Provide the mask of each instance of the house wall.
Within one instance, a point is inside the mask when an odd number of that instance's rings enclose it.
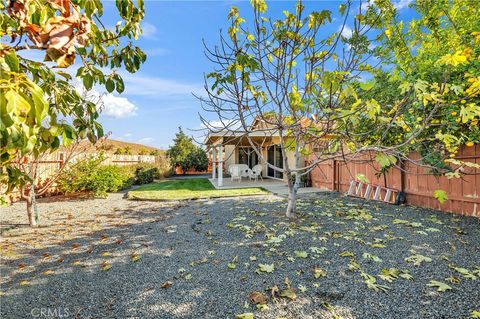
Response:
[[[235,145],[225,145],[224,148],[224,168],[227,173],[228,171],[229,166],[236,163],[237,159],[237,149]]]

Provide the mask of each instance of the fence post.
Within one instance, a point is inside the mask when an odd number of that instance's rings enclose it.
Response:
[[[332,191],[335,191],[336,189],[336,160],[334,159],[332,160],[333,164],[332,162],[333,169],[332,184]]]
[[[64,159],[64,153],[59,153],[59,169],[62,169],[65,164]]]

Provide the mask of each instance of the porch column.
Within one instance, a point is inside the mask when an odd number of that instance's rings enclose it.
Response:
[[[216,152],[216,148],[213,144],[212,149],[212,179],[215,180],[216,178],[216,163],[217,159]]]
[[[219,145],[218,150],[218,178],[217,185],[218,187],[222,187],[223,185],[223,145]]]

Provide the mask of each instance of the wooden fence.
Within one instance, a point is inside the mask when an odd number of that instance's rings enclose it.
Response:
[[[63,167],[65,164],[66,153],[60,152],[55,152],[51,154],[42,155],[37,164],[37,176],[36,180],[37,184],[41,184],[46,180],[57,173],[59,169]],[[155,163],[159,160],[159,156],[149,155],[125,155],[107,154],[103,153],[102,155],[104,159],[102,163],[106,165],[112,165],[121,166],[134,165],[140,163]],[[74,164],[74,163],[87,158],[100,156],[100,153],[86,153],[82,152],[73,155],[67,165]],[[11,202],[19,199],[19,191],[13,191],[8,196]],[[49,194],[53,194],[57,192],[57,187],[53,184],[47,193]],[[4,191],[4,187],[0,186],[0,195]]]
[[[384,176],[378,174],[378,166],[373,159],[375,157],[368,154],[350,161],[331,160],[320,164],[311,172],[312,186],[330,190],[347,192],[351,181],[359,174],[363,174],[372,184],[379,185],[403,191],[406,195],[406,203],[411,205],[436,209],[466,215],[480,217],[480,170],[466,169],[462,178],[449,179],[445,177],[434,176],[425,168],[407,162],[403,170],[396,168],[392,169]],[[456,159],[480,164],[480,144],[472,147],[462,147]],[[433,194],[436,189],[446,190],[449,199],[441,204],[434,198]],[[419,159],[419,154],[412,154],[411,159]]]

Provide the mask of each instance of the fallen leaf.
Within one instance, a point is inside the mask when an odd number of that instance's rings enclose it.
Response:
[[[268,300],[266,296],[260,292],[256,291],[255,291],[250,294],[250,299],[253,304],[266,304]]]
[[[107,271],[111,269],[112,267],[112,265],[111,264],[107,262],[103,262],[101,268],[102,271]]]
[[[258,267],[258,271],[261,272],[272,273],[274,270],[274,264],[259,264]]]
[[[279,296],[282,297],[287,298],[291,300],[296,300],[297,296],[294,290],[290,288],[288,288],[281,291],[280,290]]]
[[[164,289],[167,289],[172,287],[173,283],[170,281],[164,281],[166,282],[162,283],[160,287]]]
[[[53,270],[49,269],[48,269],[42,273],[45,275],[48,275],[53,274]]]
[[[442,292],[444,292],[448,290],[452,290],[452,287],[442,282],[441,282],[434,280],[430,280],[430,283],[426,285],[429,287],[433,287],[437,288],[437,291]]]
[[[294,251],[296,257],[301,258],[306,258],[308,257],[308,253],[305,251]]]
[[[254,314],[252,313],[242,313],[244,314],[239,314],[235,316],[235,319],[254,319]]]
[[[318,278],[326,276],[326,272],[322,269],[318,267],[316,267],[313,269],[313,273],[314,277],[318,279]]]

